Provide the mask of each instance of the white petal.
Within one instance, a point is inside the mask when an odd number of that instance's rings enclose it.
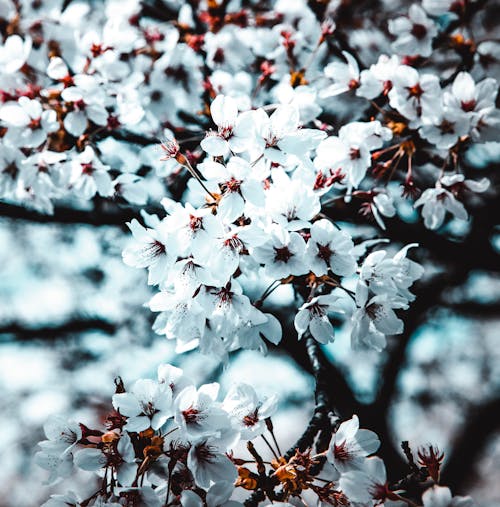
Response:
[[[83,470],[90,471],[96,471],[100,469],[106,465],[107,459],[100,449],[92,448],[85,448],[75,453],[74,457],[74,461],[75,465]]]

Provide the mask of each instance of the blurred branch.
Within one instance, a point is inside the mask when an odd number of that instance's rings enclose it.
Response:
[[[496,319],[500,316],[500,301],[482,303],[471,301],[455,303],[442,302],[442,305],[455,313],[471,317],[476,317]]]
[[[42,214],[35,210],[29,209],[19,205],[0,202],[0,217],[2,217],[41,223],[74,224],[85,224],[95,226],[118,226],[126,229],[126,222],[138,217],[139,215],[138,209],[132,208],[122,208],[115,204],[107,202],[105,208],[104,206],[99,209],[84,210],[61,206],[56,207],[52,215]],[[161,209],[156,208],[150,212],[157,213],[161,213]]]
[[[7,342],[9,335],[14,335],[17,342],[27,341],[40,339],[45,340],[53,340],[61,336],[86,332],[91,331],[101,331],[107,334],[113,334],[119,326],[104,319],[94,318],[89,319],[75,318],[55,326],[31,327],[17,323],[13,323],[0,326],[0,342]]]
[[[490,438],[495,430],[500,429],[500,420],[498,416],[500,412],[500,396],[471,409],[461,430],[460,434],[456,440],[453,449],[445,463],[442,475],[443,483],[450,487],[452,491],[463,492],[467,486],[467,482],[471,480],[473,472],[478,460],[481,456]]]

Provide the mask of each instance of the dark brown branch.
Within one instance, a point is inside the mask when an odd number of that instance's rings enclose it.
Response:
[[[325,362],[324,354],[322,354],[318,344],[312,337],[308,337],[306,343],[306,350],[310,365],[309,367],[315,379],[316,384],[315,389],[315,408],[311,419],[305,431],[298,440],[288,451],[285,457],[288,459],[294,455],[296,450],[303,451],[312,446],[315,438],[320,431],[330,427],[329,413],[331,406],[331,401],[329,395],[329,370]]]
[[[493,433],[500,428],[500,420],[498,416],[500,412],[500,397],[498,397],[474,408],[467,414],[466,421],[460,433],[453,446],[453,450],[445,462],[442,477],[442,482],[451,488],[451,490],[458,493],[465,493],[472,480],[475,466],[483,453],[485,447]]]
[[[118,326],[115,324],[103,319],[95,318],[83,319],[85,318],[75,318],[63,323],[53,326],[32,327],[16,323],[7,324],[0,326],[0,341],[9,341],[9,336],[14,336],[17,342],[36,340],[54,340],[62,336],[98,330],[108,334],[113,334],[116,330]]]
[[[85,224],[98,227],[103,226],[118,226],[126,229],[126,222],[134,218],[140,218],[138,210],[133,208],[122,208],[112,203],[107,203],[107,205],[101,209],[84,210],[61,206],[55,208],[54,213],[50,215],[43,214],[16,204],[0,203],[0,217],[8,218],[33,222],[42,223],[73,224]],[[161,213],[161,209],[155,209],[150,212]]]

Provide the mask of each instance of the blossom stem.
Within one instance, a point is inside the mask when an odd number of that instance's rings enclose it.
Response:
[[[279,459],[279,455],[277,455],[275,450],[274,449],[271,445],[270,443],[264,435],[261,435],[261,437],[264,441],[268,447],[269,448],[276,459]]]
[[[200,177],[192,166],[187,157],[183,157],[185,158],[185,166],[193,177],[194,177],[210,197],[215,201],[217,200],[215,196],[209,190],[201,179]]]

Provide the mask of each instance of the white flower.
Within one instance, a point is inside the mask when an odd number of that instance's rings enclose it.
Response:
[[[191,380],[186,376],[184,374],[183,370],[172,365],[168,364],[161,364],[158,367],[157,375],[158,374],[158,383],[168,385],[172,391],[174,399],[185,387],[192,385]]]
[[[86,471],[96,471],[104,467],[107,463],[107,459],[101,449],[88,447],[81,449],[75,453],[74,458],[74,464],[79,468]]]
[[[263,337],[270,342],[276,345],[281,341],[282,335],[282,330],[280,322],[271,314],[262,312],[253,306],[251,306],[249,313],[239,324],[235,332],[236,334],[233,343],[234,347],[255,350],[259,350],[263,353],[267,353],[267,346],[263,339]]]
[[[370,68],[362,71],[360,77],[360,85],[356,92],[357,95],[370,99],[374,99],[382,93],[388,93],[392,87],[393,80],[399,71],[401,65],[399,57],[395,55],[389,56],[385,55],[381,55],[376,64],[371,65]]]
[[[254,249],[254,258],[260,263],[265,264],[265,275],[273,279],[280,279],[285,278],[290,275],[302,275],[308,272],[305,255],[306,251],[306,244],[301,235],[296,232],[289,232],[278,227],[276,227],[271,230],[270,239],[265,244]]]
[[[326,133],[315,129],[303,129],[299,128],[300,115],[299,111],[296,107],[289,105],[279,105],[270,117],[260,108],[255,112],[256,134],[257,137],[256,142],[260,153],[264,155],[269,160],[283,165],[287,164],[288,156],[292,156],[295,160],[299,161],[307,167],[312,167],[309,152],[317,147],[320,141],[326,137]]]
[[[65,115],[64,122],[64,127],[72,136],[77,137],[81,136],[87,128],[88,119],[98,125],[103,126],[107,125],[108,114],[104,106],[104,100],[103,91],[94,77],[85,75],[78,75],[73,78],[75,85],[64,89],[61,94],[62,99],[73,109]]]
[[[74,421],[68,420],[60,415],[53,415],[44,425],[44,431],[48,440],[42,441],[39,445],[45,451],[55,455],[64,455],[70,453],[82,437],[82,431],[80,425]]]
[[[415,297],[408,289],[415,281],[421,277],[424,271],[422,266],[406,257],[408,249],[418,246],[418,244],[412,243],[402,248],[393,258],[389,257],[386,251],[382,250],[373,252],[367,256],[363,263],[360,273],[360,281],[368,286],[371,292],[380,295],[387,294],[401,297],[409,301],[413,301]]]
[[[176,254],[175,240],[170,236],[166,230],[166,226],[163,222],[157,224],[156,228],[145,228],[134,218],[128,225],[133,234],[134,242],[122,252],[123,260],[127,265],[138,268],[142,268],[147,267],[149,271],[148,284],[153,285],[159,284],[167,279],[168,272],[175,262]]]
[[[340,169],[347,174],[349,187],[357,188],[363,179],[371,163],[371,151],[380,148],[384,142],[392,137],[392,132],[387,128],[382,126],[378,120],[369,122],[352,122],[340,128],[338,137],[332,136],[321,142],[316,151],[315,166],[319,169]]]
[[[329,63],[325,68],[324,72],[326,77],[330,78],[334,83],[321,90],[319,94],[320,98],[325,98],[338,95],[351,90],[356,90],[360,84],[360,73],[358,64],[356,60],[352,55],[345,51],[341,52],[347,63],[335,62]]]
[[[390,296],[385,294],[373,296],[369,299],[369,291],[367,286],[362,283],[358,283],[356,293],[356,303],[359,308],[354,312],[352,320],[353,326],[351,333],[351,344],[354,349],[367,348],[372,348],[378,351],[382,350],[386,344],[386,335],[402,334],[404,327],[403,321],[398,318],[393,309],[406,309],[408,305],[405,299],[398,296]]]
[[[113,181],[114,191],[115,195],[120,196],[128,202],[139,205],[146,205],[148,198],[148,193],[143,178],[134,174],[126,173],[120,175]]]
[[[293,231],[308,227],[309,223],[320,210],[321,206],[319,196],[312,191],[312,189],[304,185],[304,181],[300,177],[292,178],[281,168],[277,168],[272,170],[271,174],[273,182],[271,188],[266,191],[266,210],[272,220],[289,231]]]
[[[237,477],[237,470],[235,466],[225,454],[221,452],[218,446],[213,444],[210,440],[204,440],[192,445],[189,451],[187,461],[189,469],[193,475],[196,484],[203,488],[208,489],[212,483],[221,481],[234,482]]]
[[[389,192],[384,191],[380,191],[376,189],[376,193],[373,198],[370,208],[376,221],[380,227],[384,230],[386,229],[382,216],[389,217],[393,217],[396,213],[396,209],[393,203],[393,199]]]
[[[35,463],[42,468],[49,471],[50,474],[45,484],[52,484],[61,478],[66,478],[70,476],[73,470],[73,456],[70,452],[59,456],[43,450],[36,453],[34,459]]]
[[[221,197],[218,203],[217,213],[223,221],[231,223],[243,214],[246,201],[257,207],[263,206],[264,202],[264,190],[262,182],[252,177],[252,169],[249,163],[239,157],[231,157],[225,166],[215,162],[206,162],[197,166],[208,182],[217,184]]]
[[[221,431],[229,430],[231,426],[228,415],[220,406],[216,400],[219,389],[219,385],[215,383],[202,385],[198,390],[193,386],[186,387],[177,397],[175,401],[175,421],[179,426],[187,439],[197,439],[216,434],[220,434]]]
[[[313,223],[310,229],[310,238],[307,244],[307,256],[310,262],[310,268],[313,273],[318,276],[327,275],[329,268],[334,273],[340,276],[348,276],[354,273],[356,266],[356,262],[352,252],[354,245],[351,238],[346,232],[338,230],[329,220],[322,219]]]
[[[470,119],[463,112],[456,110],[444,108],[440,113],[435,115],[430,122],[427,118],[419,130],[420,136],[441,150],[445,150],[450,148],[456,144],[461,137],[468,134],[470,127]]]
[[[128,418],[124,428],[128,431],[135,432],[143,431],[151,427],[152,429],[157,430],[163,426],[169,417],[173,416],[172,399],[172,392],[170,388],[164,384],[160,384],[150,379],[141,379],[136,381],[132,389],[128,392],[115,394],[113,397],[113,405],[120,413]]]
[[[198,301],[189,295],[183,294],[178,294],[173,292],[161,291],[153,297],[149,303],[150,309],[155,312],[162,312],[156,319],[153,329],[159,334],[163,334],[169,339],[176,339],[179,347],[188,347],[191,345],[196,346],[203,335],[205,331],[206,321],[206,313]]]
[[[420,125],[423,118],[432,118],[441,105],[441,90],[438,77],[432,74],[425,74],[419,75],[418,71],[411,66],[401,65],[398,72],[394,77],[393,85],[388,94],[390,105],[407,118],[411,120],[410,127],[416,127]]]
[[[424,491],[422,497],[423,507],[473,507],[475,502],[469,497],[461,497],[459,496],[453,497],[449,488],[436,485]]]
[[[437,28],[433,20],[429,19],[426,15],[425,11],[417,4],[412,4],[409,9],[408,17],[400,17],[394,20],[390,20],[388,26],[389,32],[397,37],[397,40],[392,44],[394,51],[401,55],[412,55],[429,56],[432,52],[432,40],[437,34]]]
[[[270,417],[275,413],[277,407],[278,399],[276,395],[263,399],[259,399],[253,387],[247,384],[241,383],[232,387],[226,396],[223,402],[223,409],[227,411],[236,428],[240,432],[242,440],[250,440],[260,435],[266,430],[265,420]]]
[[[73,157],[71,164],[72,170],[71,185],[77,195],[82,198],[88,200],[95,196],[96,193],[104,197],[112,195],[113,191],[112,181],[108,171],[108,166],[104,165],[96,155],[92,147],[87,146],[83,152]]]
[[[0,73],[12,74],[19,70],[26,62],[30,54],[32,47],[32,41],[30,37],[26,37],[24,41],[19,35],[10,35],[0,47]]]
[[[359,418],[355,414],[351,419],[342,423],[337,430],[330,443],[327,453],[327,460],[342,474],[351,470],[362,470],[366,461],[366,457],[376,452],[380,445],[378,437],[374,432],[364,429],[359,429]]]
[[[500,128],[500,112],[496,107],[495,102],[498,88],[498,84],[496,80],[492,78],[487,78],[476,84],[470,74],[466,72],[460,72],[455,79],[451,87],[451,91],[445,92],[443,99],[445,106],[459,114],[468,116],[472,129],[471,133],[474,140],[486,141],[498,139],[498,132]]]
[[[462,220],[467,220],[468,216],[467,212],[463,204],[455,197],[454,193],[459,195],[464,190],[470,190],[476,192],[483,192],[489,187],[489,180],[484,178],[478,182],[471,180],[465,180],[463,175],[445,176],[438,181],[435,188],[430,188],[426,189],[415,203],[415,207],[422,206],[422,214],[425,226],[430,229],[437,229],[442,225],[447,211],[453,214],[455,218]]]
[[[325,344],[334,340],[334,329],[327,315],[332,312],[343,314],[345,313],[345,306],[343,298],[330,294],[315,297],[301,306],[294,320],[294,325],[300,339],[308,329],[314,339],[320,343]]]
[[[352,502],[359,502],[365,504],[372,505],[371,501],[375,501],[380,504],[387,500],[391,493],[388,487],[385,465],[383,461],[377,457],[370,457],[365,460],[363,470],[354,470],[348,471],[342,474],[339,481],[340,488]]]
[[[5,138],[13,144],[22,147],[32,148],[37,147],[46,141],[48,133],[54,132],[58,130],[59,126],[55,110],[43,110],[41,103],[37,100],[32,100],[27,97],[20,97],[17,102],[10,102],[0,107],[0,119],[10,128]]]
[[[244,113],[238,116],[238,109],[237,102],[231,97],[222,95],[218,95],[212,103],[210,109],[213,121],[218,126],[218,131],[209,133],[205,139],[201,141],[201,147],[208,153],[213,156],[226,156],[231,152],[236,153],[240,153],[244,151],[249,147],[253,140],[253,131],[254,127],[252,113]]]

